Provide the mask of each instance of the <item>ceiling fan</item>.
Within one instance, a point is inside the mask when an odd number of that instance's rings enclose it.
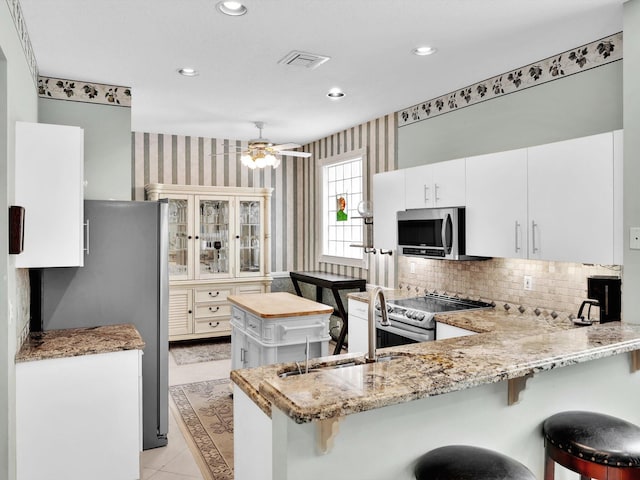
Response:
[[[280,165],[280,156],[283,155],[306,158],[310,157],[312,153],[295,151],[290,151],[289,149],[302,147],[299,144],[289,143],[275,145],[268,140],[262,137],[263,122],[255,122],[255,126],[259,129],[259,138],[250,140],[247,149],[241,151],[241,163],[251,169],[262,168],[269,166],[276,168]]]

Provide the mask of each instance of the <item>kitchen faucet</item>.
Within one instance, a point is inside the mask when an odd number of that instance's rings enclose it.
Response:
[[[372,363],[377,361],[376,348],[376,326],[375,303],[378,298],[380,299],[380,309],[382,317],[381,326],[389,326],[390,324],[388,319],[386,301],[383,290],[379,287],[375,287],[371,292],[369,298],[368,321],[368,353],[366,357],[367,362]]]

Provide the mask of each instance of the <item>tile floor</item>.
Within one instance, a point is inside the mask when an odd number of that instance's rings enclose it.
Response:
[[[187,480],[204,479],[174,417],[171,408],[169,410],[168,446],[144,451],[141,456],[142,480]],[[205,362],[180,366],[175,363],[170,353],[169,358],[169,386],[221,378],[228,378],[231,364],[230,359],[210,362]]]

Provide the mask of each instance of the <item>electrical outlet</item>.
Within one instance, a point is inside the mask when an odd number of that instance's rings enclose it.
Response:
[[[634,227],[630,228],[630,249],[640,249],[640,228],[638,227]]]
[[[524,289],[527,290],[532,290],[532,277],[528,275],[525,275],[524,278]]]
[[[412,262],[410,264],[410,272],[411,274],[415,274],[415,264],[416,263]]]

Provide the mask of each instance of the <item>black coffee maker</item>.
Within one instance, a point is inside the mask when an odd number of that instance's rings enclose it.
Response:
[[[597,303],[589,301],[583,302],[580,312],[585,303],[600,306],[600,323],[604,323],[608,322],[621,320],[621,279],[614,276],[588,276],[587,297]]]

